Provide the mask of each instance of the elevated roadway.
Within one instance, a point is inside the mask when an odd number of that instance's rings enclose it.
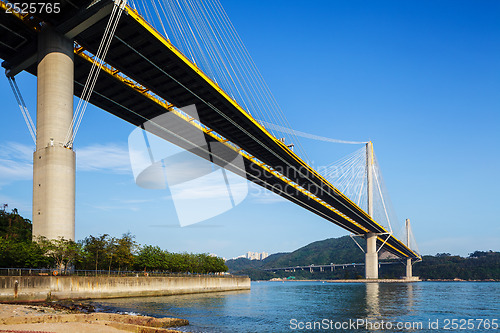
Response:
[[[156,135],[247,178],[251,181],[270,190],[357,235],[377,234],[377,245],[401,258],[419,258],[418,254],[392,235],[365,212],[339,191],[283,143],[272,135],[234,100],[130,7],[126,7],[120,21],[90,101],[94,105],[137,126],[169,111],[177,115],[169,126],[160,125],[149,130]],[[0,58],[5,60],[3,65],[11,76],[24,70],[37,76],[37,45],[39,32],[49,26],[68,38],[75,41],[74,78],[76,96],[80,96],[114,4],[111,0],[90,1],[86,0],[61,1],[61,9],[59,14],[26,14],[6,13],[6,1],[0,1]],[[200,119],[194,119],[188,114],[184,114],[176,109],[195,104]],[[202,132],[208,143],[207,147],[200,147],[192,140]],[[243,156],[245,163],[244,170],[232,164],[235,154]],[[210,143],[222,143],[222,149],[210,152]]]

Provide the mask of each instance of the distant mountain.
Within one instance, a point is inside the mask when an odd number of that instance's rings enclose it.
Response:
[[[364,262],[364,254],[361,250],[349,236],[346,236],[338,238],[332,238],[311,243],[290,253],[278,257],[272,261],[268,261],[262,266],[265,268],[299,266],[313,265],[321,265],[333,263],[335,264]],[[361,238],[357,239],[361,246],[365,246],[365,241]]]
[[[357,263],[364,262],[364,254],[349,236],[345,236],[338,238],[332,238],[314,242],[289,253],[280,253],[274,254],[261,261],[242,258],[225,261],[229,271],[234,273],[250,269],[257,269],[272,268],[314,265],[351,263],[355,262]],[[361,238],[357,239],[361,246],[365,246],[365,241]]]
[[[226,265],[231,273],[250,276],[252,280],[266,280],[278,277],[284,278],[291,277],[298,279],[335,279],[362,278],[364,274],[364,266],[349,267],[332,270],[328,269],[320,273],[317,269],[312,273],[307,269],[303,270],[275,271],[263,271],[267,268],[277,268],[314,265],[320,265],[354,263],[364,263],[364,254],[349,236],[339,237],[315,242],[289,253],[279,253],[271,255],[263,261],[243,259],[231,260],[226,261]],[[493,280],[500,281],[500,252],[488,251],[489,252],[477,251],[467,257],[453,256],[448,253],[443,253],[432,256],[423,256],[423,261],[414,265],[413,274],[423,279],[449,279],[478,280]],[[381,265],[379,272],[379,278],[399,278],[405,274],[405,268],[402,264]],[[379,252],[379,259],[386,259],[388,253]],[[363,238],[355,238],[364,248],[366,244]]]
[[[228,266],[230,272],[235,272],[246,269],[256,268],[260,269],[265,265],[270,262],[274,262],[282,256],[290,254],[288,253],[277,253],[269,256],[263,260],[250,260],[246,258],[242,258],[232,259],[226,261],[226,266]]]

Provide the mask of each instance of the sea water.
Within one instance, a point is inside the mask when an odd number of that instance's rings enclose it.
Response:
[[[406,283],[339,283],[295,281],[291,282],[252,282],[251,291],[229,292],[153,297],[128,298],[94,301],[97,306],[109,311],[134,313],[158,317],[174,317],[188,319],[191,325],[177,329],[188,332],[375,332],[500,332],[500,282],[428,282]]]

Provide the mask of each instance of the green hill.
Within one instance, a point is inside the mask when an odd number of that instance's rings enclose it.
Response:
[[[364,254],[349,236],[337,238],[332,238],[314,242],[289,253],[282,253],[274,254],[261,261],[257,260],[250,260],[243,258],[225,261],[228,267],[230,272],[236,272],[245,271],[251,269],[259,269],[285,267],[295,266],[320,265],[333,263],[337,264],[357,262],[364,262]],[[357,239],[361,246],[365,244],[363,239]]]
[[[17,209],[13,209],[11,213],[7,212],[5,209],[8,205],[4,205],[3,209],[0,209],[0,238],[13,240],[24,241],[31,240],[31,235],[32,225],[30,220],[26,219],[19,215]]]
[[[265,280],[277,277],[281,278],[293,276],[298,279],[317,279],[362,278],[364,274],[364,266],[338,268],[333,271],[327,269],[323,273],[316,270],[312,273],[307,269],[286,272],[282,271],[271,272],[263,269],[315,265],[321,265],[351,263],[364,263],[364,254],[349,236],[314,242],[290,253],[281,253],[272,255],[262,261],[245,259],[229,260],[225,262],[231,273],[251,276],[251,280]],[[414,265],[414,275],[419,276],[423,279],[447,279],[480,280],[500,280],[500,252],[487,251],[489,252],[476,251],[467,257],[453,256],[447,253],[438,254],[434,256],[423,256],[423,261]],[[381,265],[379,272],[379,278],[399,278],[405,274],[405,266],[399,263],[391,265]],[[357,238],[360,245],[365,246],[364,240]]]
[[[314,242],[290,253],[279,256],[273,260],[269,260],[264,263],[263,268],[288,267],[292,266],[321,265],[333,263],[333,264],[354,263],[364,262],[364,254],[349,236],[346,236],[338,238],[332,238]],[[364,239],[357,239],[361,246],[365,246]]]

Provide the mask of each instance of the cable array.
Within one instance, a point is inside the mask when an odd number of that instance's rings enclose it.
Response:
[[[15,97],[20,109],[33,141],[36,146],[36,127],[33,122],[28,109],[17,84],[14,77],[8,76],[7,77],[10,85]]]
[[[366,211],[367,209],[367,190],[366,167],[366,149],[364,145],[363,147],[350,154],[323,168],[320,173],[338,189],[361,208]]]
[[[281,126],[264,121],[260,120],[256,120],[264,127],[269,130],[274,130],[283,133],[292,134],[296,136],[314,140],[334,143],[353,144],[365,144],[368,142],[342,140],[331,138],[321,136],[291,129],[286,127]]]
[[[321,170],[321,174],[345,195],[365,211],[367,211],[368,203],[367,173],[368,173],[366,153],[367,146],[363,147],[331,164]],[[401,222],[399,221],[394,209],[382,175],[381,169],[375,154],[374,155],[372,169],[373,180],[372,197],[373,214],[372,218],[380,224],[387,228],[390,232],[394,232],[393,226],[400,226]],[[398,235],[394,235],[400,239],[404,239],[404,225],[402,230],[397,230]]]
[[[376,154],[373,154],[373,178],[374,182],[373,191],[373,218],[380,223],[381,223],[389,228],[390,232],[394,232],[392,225],[397,225],[401,223],[401,221],[399,221],[394,209],[382,174],[380,166],[377,159]]]
[[[108,51],[123,10],[128,0],[115,0],[113,8],[102,38],[95,58],[83,89],[81,96],[79,100],[66,136],[65,142],[65,146],[71,148],[82,120],[87,106],[96,83],[103,63]]]
[[[410,225],[409,232],[409,237],[410,241],[408,247],[414,251],[418,254],[420,254],[420,252],[416,241],[412,230]]]
[[[400,231],[400,235],[404,237],[405,243],[407,246],[418,254],[420,254],[420,252],[418,248],[416,240],[415,240],[411,225],[411,224],[408,225],[408,229],[406,224],[406,223],[402,225],[402,229]]]
[[[287,128],[291,127],[232,23],[219,0],[131,0],[131,6],[139,12],[158,31],[163,33],[166,38],[171,40],[180,51],[184,54],[252,116],[263,120],[267,123]],[[274,128],[267,128],[274,136],[283,140],[287,144],[293,144],[296,148],[296,152],[303,158],[307,160],[307,156],[294,131],[281,132],[280,137]]]

